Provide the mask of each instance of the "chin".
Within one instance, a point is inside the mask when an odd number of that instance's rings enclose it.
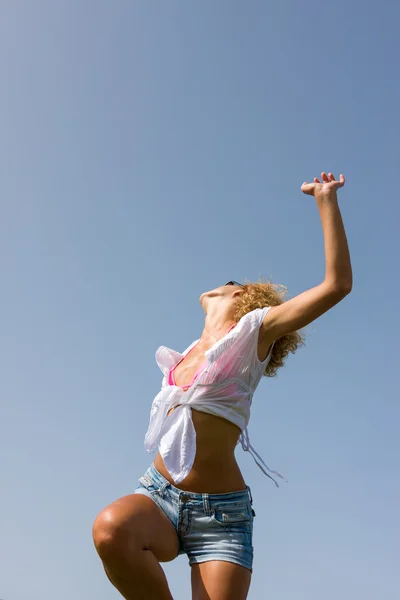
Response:
[[[199,300],[202,305],[208,296],[209,297],[210,292],[204,292],[200,295]]]
[[[199,300],[202,305],[207,299],[208,299],[216,297],[219,297],[223,295],[224,287],[223,285],[222,287],[216,288],[212,290],[205,292],[201,294]]]

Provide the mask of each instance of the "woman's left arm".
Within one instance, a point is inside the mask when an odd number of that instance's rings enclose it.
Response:
[[[260,337],[264,345],[268,345],[285,335],[303,328],[326,312],[339,302],[352,290],[352,273],[349,250],[345,231],[337,199],[337,190],[344,185],[345,181],[343,174],[337,182],[332,174],[321,173],[322,183],[316,177],[313,183],[304,183],[301,188],[304,193],[315,197],[321,220],[324,238],[325,258],[325,277],[321,284],[302,293],[278,306],[272,307],[265,317],[260,332]]]

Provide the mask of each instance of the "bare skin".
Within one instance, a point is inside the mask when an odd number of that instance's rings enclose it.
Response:
[[[177,556],[179,542],[174,528],[166,516],[151,499],[142,495],[129,495],[113,503],[99,514],[93,526],[93,538],[108,577],[126,600],[173,600],[160,563],[173,560]],[[313,183],[303,183],[302,190],[306,195],[314,195],[320,215],[324,236],[326,270],[323,282],[279,306],[273,307],[268,312],[260,329],[258,343],[259,360],[264,360],[272,343],[287,333],[303,328],[335,305],[351,291],[352,273],[346,237],[337,201],[337,190],[344,185],[344,176],[338,180],[331,174],[321,173],[321,181],[315,177]],[[222,493],[245,489],[245,482],[235,459],[234,451],[240,432],[236,426],[226,420],[191,409],[196,434],[196,458],[192,469],[186,479],[179,484],[178,488],[199,493]],[[205,359],[205,351],[225,335],[234,322],[235,304],[243,290],[236,286],[223,286],[201,295],[200,301],[206,314],[204,330],[196,347],[177,367],[174,374],[176,385],[181,386],[190,381]],[[192,566],[192,600],[246,600],[252,573],[242,566],[222,561],[210,561]],[[169,481],[174,484],[159,454],[155,460],[156,469]]]
[[[196,433],[196,458],[192,469],[188,476],[178,485],[180,489],[201,493],[226,493],[246,489],[246,484],[236,460],[234,452],[241,431],[236,425],[222,418],[192,409],[192,417]],[[205,328],[199,342],[187,358],[182,361],[176,369],[174,375],[176,385],[183,386],[190,380],[205,360],[205,353],[215,342],[223,337],[233,323],[234,300],[237,294],[238,289],[230,290],[225,285],[222,289],[221,304],[225,305],[226,315],[226,321],[222,326],[219,333],[215,333],[219,324],[213,319],[214,312],[208,308]],[[154,461],[156,469],[175,486],[159,452]],[[267,351],[260,342],[259,349],[259,357],[262,361],[266,357]],[[203,294],[202,302],[207,303],[207,295]],[[214,294],[218,290],[213,290],[210,294]]]
[[[175,530],[169,520],[154,502],[146,496],[133,494],[118,500],[102,511],[94,522],[93,533],[94,541],[108,577],[126,600],[144,600],[150,598],[170,600],[172,596],[160,563],[174,560],[178,551],[178,538]],[[193,410],[192,414],[196,435],[196,458],[192,469],[187,478],[178,485],[180,489],[201,493],[224,493],[245,489],[246,485],[234,455],[235,446],[240,434],[240,429],[224,419]],[[192,600],[246,600],[251,579],[251,571],[234,563],[218,560],[191,566]],[[190,380],[205,357],[204,352],[220,338],[206,332],[192,354],[175,369],[175,381],[177,385],[183,385]],[[159,453],[154,460],[156,469],[175,485]],[[219,330],[222,338],[231,324],[231,319]],[[229,305],[234,311],[234,305],[230,300]],[[237,290],[230,290],[230,295]]]

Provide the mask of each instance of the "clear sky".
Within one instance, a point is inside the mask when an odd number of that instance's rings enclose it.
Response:
[[[269,465],[284,473],[290,482],[277,489],[238,446],[237,457],[253,493],[255,505],[255,565],[250,600],[390,599],[398,597],[400,468],[398,368],[399,364],[399,196],[397,178],[399,159],[399,5],[395,2],[260,0],[153,0],[8,0],[0,8],[1,329],[0,430],[0,597],[5,600],[106,600],[118,597],[103,574],[91,541],[91,525],[98,511],[119,496],[130,493],[152,459],[142,446],[151,403],[162,381],[153,354],[161,343],[181,351],[200,335],[203,318],[198,296],[232,278],[255,280],[261,275],[288,286],[291,296],[321,281],[324,271],[322,236],[314,200],[301,194],[300,185],[325,169],[348,176],[340,200],[351,249],[354,273],[354,291],[338,306],[307,329],[307,343],[274,380],[264,380],[256,392],[249,429],[253,444]],[[188,600],[190,572],[185,555],[165,567],[175,600]]]

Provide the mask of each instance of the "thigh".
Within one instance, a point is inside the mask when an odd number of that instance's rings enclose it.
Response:
[[[191,565],[192,600],[246,600],[251,580],[251,571],[245,567],[231,562],[215,560]]]
[[[121,498],[110,505],[101,512],[94,523],[94,538],[105,536],[115,540],[115,543],[120,543],[130,547],[138,545],[140,549],[151,550],[159,562],[166,562],[174,559],[178,553],[179,543],[177,533],[170,520],[151,498],[141,494],[132,494]]]

